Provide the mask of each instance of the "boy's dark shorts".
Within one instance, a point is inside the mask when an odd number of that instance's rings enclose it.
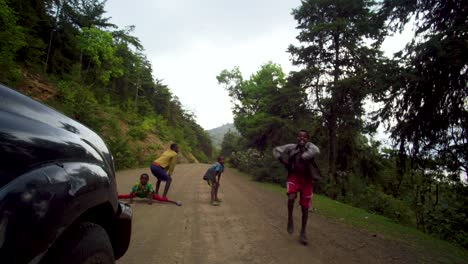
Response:
[[[158,180],[165,181],[171,181],[171,178],[162,167],[154,163],[152,163],[150,167],[152,173]]]
[[[212,186],[217,183],[216,179],[205,179],[210,187],[211,186]]]

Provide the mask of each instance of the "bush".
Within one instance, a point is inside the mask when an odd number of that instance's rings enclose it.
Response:
[[[129,129],[128,134],[132,138],[140,140],[144,140],[150,133],[154,133],[158,135],[161,139],[168,140],[168,133],[166,132],[170,130],[165,121],[161,116],[157,115],[153,115],[144,118],[143,121],[138,124],[135,121],[133,126]]]
[[[267,155],[272,152],[267,151],[266,155],[255,149],[250,148],[245,151],[241,151],[233,152],[229,160],[230,164],[242,171],[252,175],[254,180],[262,182],[269,182],[276,183],[280,184],[284,186],[286,181],[286,172],[285,170],[276,159],[274,159],[272,155]]]
[[[424,207],[424,212],[425,218],[423,223],[425,231],[446,240],[457,243],[467,249],[468,247],[468,187],[461,183],[454,184],[440,183],[439,200],[437,204],[426,203]]]
[[[263,154],[257,150],[255,149],[250,148],[245,151],[242,151],[234,152],[231,157],[231,163],[242,171],[246,171],[252,168],[257,167],[261,167],[262,164],[263,166]]]
[[[99,104],[92,91],[73,82],[61,81],[58,85],[58,108],[67,115],[86,125],[87,126],[96,131],[100,131],[102,123],[99,117],[102,112],[103,112]]]
[[[142,140],[146,139],[147,135],[148,135],[148,131],[147,131],[141,126],[133,126],[135,127],[131,127],[128,132],[128,136],[132,137],[134,139]]]
[[[399,223],[409,225],[415,225],[414,219],[415,219],[414,214],[408,205],[404,202],[384,193],[376,188],[376,187],[372,185],[365,188],[365,191],[354,200],[353,205],[363,208],[371,212],[381,214]]]
[[[138,155],[129,146],[128,141],[118,136],[114,137],[111,137],[107,142],[110,149],[114,157],[116,170],[134,167],[139,164],[137,159]]]
[[[153,132],[159,136],[162,140],[170,140],[169,133],[170,129],[168,125],[166,120],[161,116],[159,115],[155,115],[154,118],[155,122],[153,127],[154,131]]]

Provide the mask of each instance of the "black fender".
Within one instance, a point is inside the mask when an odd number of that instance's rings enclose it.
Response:
[[[115,214],[119,207],[116,197],[114,178],[109,176],[105,169],[95,164],[79,162],[69,162],[67,163],[56,163],[46,164],[34,169],[15,179],[0,189],[0,259],[6,263],[37,263],[44,256],[48,249],[61,234],[69,226],[88,210],[101,204],[109,204]]]

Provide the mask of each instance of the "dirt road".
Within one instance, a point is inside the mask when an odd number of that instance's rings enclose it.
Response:
[[[220,198],[224,201],[217,207],[209,205],[209,189],[206,183],[201,179],[208,166],[201,164],[181,164],[176,167],[173,184],[168,196],[183,202],[181,208],[171,204],[156,203],[151,206],[143,202],[133,202],[134,218],[131,244],[127,254],[117,263],[121,264],[190,263],[196,264],[215,263],[277,263],[281,264],[292,263],[296,264],[305,263],[413,263],[421,260],[416,254],[395,241],[387,240],[364,231],[360,231],[350,227],[311,213],[308,227],[309,245],[304,247],[298,243],[298,228],[300,224],[299,208],[295,209],[296,230],[292,236],[286,232],[286,196],[260,187],[243,176],[238,175],[228,168],[221,178]],[[140,174],[150,170],[144,169],[121,171],[117,177],[119,193],[127,193]]]

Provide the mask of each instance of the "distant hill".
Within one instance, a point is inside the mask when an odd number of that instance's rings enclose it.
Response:
[[[225,134],[230,130],[234,132],[238,133],[234,125],[235,124],[229,123],[216,128],[208,130],[207,131],[211,138],[214,146],[219,149],[221,148],[222,141]]]

